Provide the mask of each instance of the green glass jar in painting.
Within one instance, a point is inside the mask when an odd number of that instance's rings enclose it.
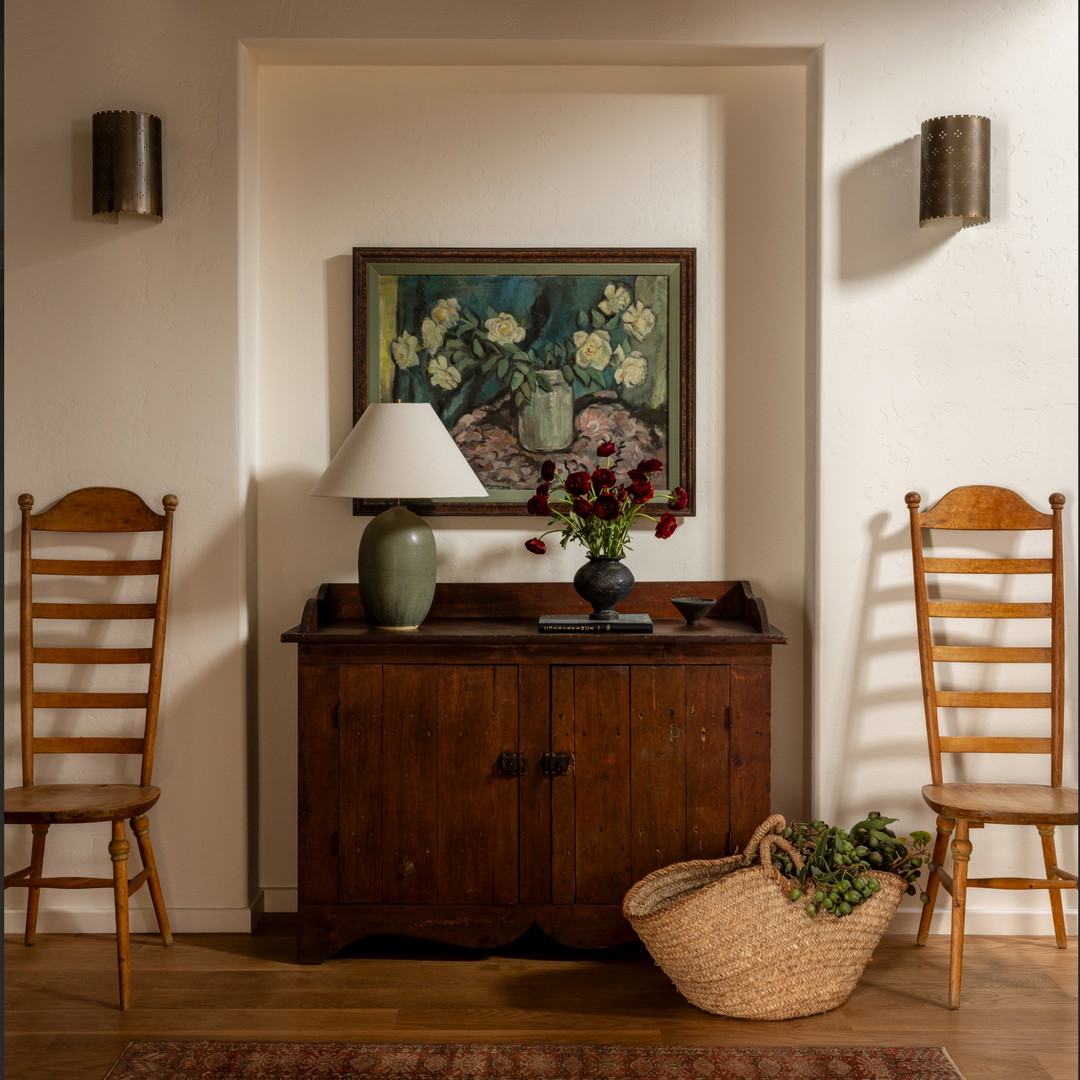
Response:
[[[536,372],[531,394],[518,408],[518,438],[522,447],[528,451],[545,453],[567,449],[572,442],[574,435],[574,404],[572,387],[566,382],[561,371],[554,369],[542,369]]]

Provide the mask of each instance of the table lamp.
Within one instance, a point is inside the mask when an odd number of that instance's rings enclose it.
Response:
[[[358,573],[361,597],[366,617],[379,630],[417,630],[430,609],[436,584],[437,556],[433,531],[423,519],[401,504],[400,500],[487,496],[485,489],[430,404],[424,403],[376,403],[368,406],[310,493],[319,496],[379,499],[392,499],[398,503],[376,516],[363,530],[358,551]]]

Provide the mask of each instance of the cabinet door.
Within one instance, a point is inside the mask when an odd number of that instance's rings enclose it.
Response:
[[[508,904],[517,901],[517,780],[497,772],[499,753],[517,751],[517,668],[503,665],[372,665],[343,665],[340,676],[340,899],[345,903]]]
[[[675,862],[727,854],[729,815],[729,668],[709,665],[573,665],[552,668],[552,750],[572,753],[571,772],[551,778],[553,901],[558,904],[619,904],[630,886],[651,871]]]

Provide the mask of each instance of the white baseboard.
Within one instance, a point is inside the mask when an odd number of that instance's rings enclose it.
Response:
[[[297,911],[297,890],[293,888],[264,888],[250,905],[240,908],[169,908],[170,925],[176,933],[250,933],[263,913],[291,913]],[[1025,910],[981,910],[969,908],[966,920],[966,934],[994,936],[1052,936],[1054,931],[1049,911]],[[37,927],[41,933],[114,933],[115,926],[112,908],[79,907],[65,908],[49,907],[47,898],[42,901]],[[900,909],[887,930],[888,935],[915,935],[921,910],[907,907]],[[130,912],[131,928],[133,933],[155,933],[157,929],[152,908],[133,905]],[[25,916],[25,908],[7,907],[4,912],[4,933],[21,934]],[[948,935],[950,931],[950,908],[940,906],[932,918],[931,934]],[[1066,927],[1070,937],[1078,934],[1078,920],[1076,911],[1066,911]]]
[[[260,899],[248,906],[237,908],[179,908],[169,904],[168,911],[170,926],[174,933],[251,933],[263,909]],[[111,905],[107,909],[87,907],[63,907],[49,906],[47,897],[41,901],[36,929],[43,934],[61,933],[72,934],[115,934],[115,918]],[[129,914],[131,932],[136,934],[157,933],[158,929],[152,908],[132,905]],[[4,907],[4,934],[22,935],[25,919],[25,907]]]
[[[1017,910],[978,910],[968,907],[965,920],[965,935],[1005,936],[1054,936],[1054,930],[1049,911]],[[902,909],[897,912],[886,933],[890,935],[916,935],[921,912],[917,909]],[[939,905],[932,918],[930,933],[934,935],[950,935],[951,907]],[[1068,936],[1076,936],[1078,931],[1077,911],[1065,911],[1065,919]]]

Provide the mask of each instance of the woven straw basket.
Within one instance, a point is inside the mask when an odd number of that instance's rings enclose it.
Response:
[[[898,875],[873,871],[882,888],[842,918],[825,912],[810,916],[801,902],[792,902],[787,894],[794,885],[771,865],[771,850],[776,845],[792,853],[792,846],[779,835],[787,823],[776,814],[759,826],[743,852],[726,858],[683,862],[653,872],[634,885],[624,899],[622,911],[656,962],[690,1004],[712,1013],[747,1019],[787,1019],[821,1013],[840,1006],[849,997],[907,888]]]

